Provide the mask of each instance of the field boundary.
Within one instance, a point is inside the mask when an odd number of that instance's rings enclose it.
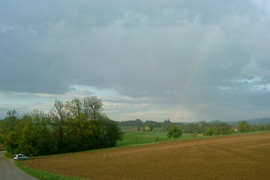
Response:
[[[169,143],[180,141],[187,141],[203,139],[212,138],[222,137],[229,136],[239,136],[251,134],[259,134],[270,133],[270,131],[257,131],[255,132],[240,133],[234,134],[227,134],[215,136],[206,136],[188,139],[181,139],[181,138],[169,141],[158,142],[154,142],[139,144],[134,144],[125,146],[115,147],[107,148],[97,149],[87,150],[85,151],[71,152],[59,154],[44,155],[40,156],[36,156],[31,159],[37,159],[43,157],[55,156],[60,155],[66,155],[78,153],[85,153],[99,151],[104,151],[114,149],[121,149],[137,147],[152,145],[156,144]]]

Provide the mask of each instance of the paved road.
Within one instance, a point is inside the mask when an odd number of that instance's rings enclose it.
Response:
[[[9,158],[4,157],[5,151],[0,151],[0,180],[37,180],[37,179],[27,174],[13,164],[13,160],[7,159]]]

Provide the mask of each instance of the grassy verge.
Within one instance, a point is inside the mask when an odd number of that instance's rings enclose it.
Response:
[[[16,161],[15,160],[14,164],[25,172],[34,177],[40,180],[83,180],[85,179],[81,178],[67,176],[51,173],[39,170],[34,169],[29,167],[27,167],[21,164],[20,162]]]

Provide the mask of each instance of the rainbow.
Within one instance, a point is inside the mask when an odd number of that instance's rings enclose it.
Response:
[[[224,22],[231,13],[234,8],[238,5],[238,3],[240,0],[237,1],[233,1],[227,11],[227,12],[223,14],[225,15],[220,18],[219,23],[216,24],[212,31],[209,32],[204,39],[202,43],[203,44],[198,52],[198,53],[195,59],[192,64],[191,68],[188,73],[188,75],[184,83],[184,85],[178,96],[179,98],[178,103],[175,108],[174,114],[174,118],[175,120],[179,120],[180,117],[184,117],[185,115],[182,114],[181,110],[185,109],[184,108],[182,104],[183,100],[187,93],[192,80],[196,74],[197,70],[198,67],[209,47],[216,37],[219,30],[219,26],[224,23]]]

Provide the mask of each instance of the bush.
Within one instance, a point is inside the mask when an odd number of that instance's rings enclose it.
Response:
[[[161,138],[157,136],[155,139],[156,142],[161,141]]]
[[[171,127],[167,135],[168,135],[169,138],[175,138],[173,139],[178,138],[182,136],[182,131],[181,130],[178,126],[174,125],[172,126]]]

